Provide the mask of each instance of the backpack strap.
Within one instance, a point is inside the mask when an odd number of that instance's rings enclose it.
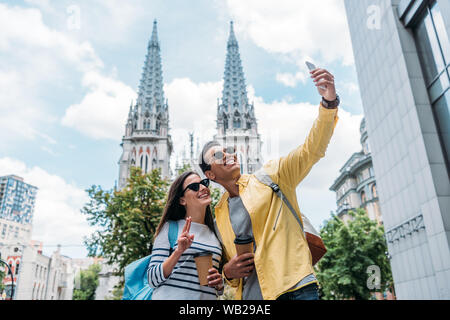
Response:
[[[282,200],[282,204],[278,213],[275,224],[274,229],[275,227],[279,216],[281,212],[281,210],[283,203],[285,203],[297,221],[302,231],[303,232],[304,232],[304,228],[302,222],[298,216],[295,210],[283,193],[279,186],[275,183],[273,181],[269,175],[265,172],[263,168],[260,169],[254,173],[254,176],[262,183],[270,187],[277,196]]]
[[[169,228],[168,237],[170,246],[169,255],[172,253],[177,242],[178,234],[178,221],[170,220],[169,221]]]

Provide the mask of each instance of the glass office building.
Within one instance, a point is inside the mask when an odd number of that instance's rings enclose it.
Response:
[[[371,138],[371,152],[374,169],[377,174],[377,191],[384,224],[397,299],[450,299],[450,185],[449,181],[450,121],[449,111],[450,97],[449,86],[450,48],[448,36],[450,32],[450,0],[345,0],[345,5],[368,134]]]
[[[31,224],[33,215],[37,188],[24,182],[22,178],[12,175],[0,177],[0,219],[4,219],[22,224]]]

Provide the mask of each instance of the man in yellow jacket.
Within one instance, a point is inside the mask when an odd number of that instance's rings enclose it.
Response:
[[[305,236],[295,218],[271,188],[261,182],[253,175],[241,174],[234,147],[221,146],[218,142],[212,141],[205,145],[199,159],[200,167],[208,178],[222,185],[227,190],[215,208],[216,222],[221,237],[227,263],[223,266],[223,275],[230,285],[236,288],[236,299],[254,300],[265,299],[285,299],[289,300],[318,299],[318,283],[314,273],[311,255]],[[272,160],[264,165],[263,169],[280,188],[301,219],[295,191],[297,186],[305,177],[317,161],[324,156],[337,121],[337,109],[339,98],[336,93],[333,75],[324,69],[318,68],[310,72],[322,98],[319,108],[319,114],[305,142],[287,155],[277,160]],[[248,253],[237,256],[234,241],[236,238],[251,237],[254,242],[254,253]]]

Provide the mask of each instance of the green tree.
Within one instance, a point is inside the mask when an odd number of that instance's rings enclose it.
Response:
[[[177,176],[178,176],[187,171],[191,171],[192,169],[190,164],[183,164],[183,166],[181,168],[177,169]]]
[[[99,284],[98,275],[101,270],[101,266],[98,264],[93,264],[86,270],[81,270],[77,277],[75,281],[75,288],[73,292],[73,300],[95,300],[95,292]]]
[[[112,291],[111,296],[105,298],[105,300],[122,300],[123,293],[124,289],[123,286],[118,285],[120,286],[115,286]]]
[[[216,188],[211,188],[211,199],[212,197],[211,207],[213,216],[215,217],[215,207],[218,203],[221,197],[221,193],[220,189]]]
[[[383,292],[393,284],[389,260],[386,256],[387,247],[384,235],[384,228],[369,218],[363,209],[357,209],[356,212],[350,211],[352,219],[346,224],[334,215],[325,224],[320,233],[326,247],[327,252],[317,265],[317,276],[321,286],[322,299],[370,299],[373,292]],[[379,267],[380,274],[379,289],[372,287],[377,284],[374,280],[373,273],[369,272],[371,266]]]
[[[81,211],[85,214],[90,225],[97,227],[97,231],[84,241],[87,248],[89,256],[103,256],[108,264],[117,264],[118,268],[116,275],[123,275],[125,266],[132,262],[150,254],[152,249],[153,239],[155,232],[164,208],[169,182],[161,178],[160,170],[156,169],[147,174],[143,174],[140,168],[132,167],[127,187],[120,191],[105,191],[99,186],[93,186],[87,190],[90,200]],[[123,279],[120,284],[123,285]]]
[[[5,273],[3,271],[4,266],[1,262],[0,265],[0,295],[1,295],[5,287],[3,283],[3,280],[5,276]]]

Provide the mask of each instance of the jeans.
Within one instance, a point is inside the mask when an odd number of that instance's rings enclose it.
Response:
[[[292,292],[288,292],[281,295],[277,300],[319,300],[318,285],[315,283],[311,283],[313,284],[308,285],[297,290]]]

